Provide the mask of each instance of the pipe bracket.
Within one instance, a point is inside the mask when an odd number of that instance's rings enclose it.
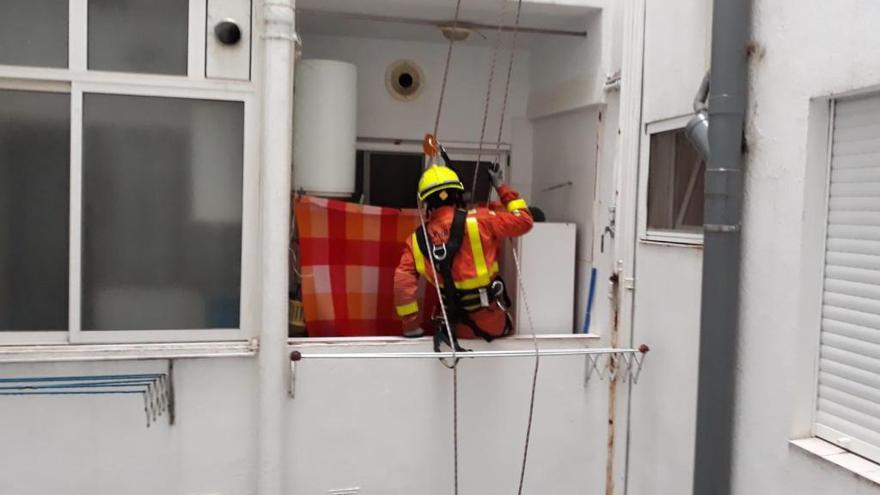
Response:
[[[704,224],[704,232],[723,233],[741,232],[741,224]]]

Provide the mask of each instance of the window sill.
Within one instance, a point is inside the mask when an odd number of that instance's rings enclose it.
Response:
[[[155,343],[143,344],[114,344],[96,345],[90,344],[74,345],[70,344],[56,345],[30,345],[0,346],[0,363],[76,362],[97,361],[115,361],[171,359],[219,358],[248,357],[255,356],[259,345],[255,338],[250,341],[228,342]]]
[[[867,459],[851,453],[831,443],[815,437],[807,438],[789,441],[791,445],[806,453],[831,463],[864,479],[877,485],[880,485],[880,465]]]

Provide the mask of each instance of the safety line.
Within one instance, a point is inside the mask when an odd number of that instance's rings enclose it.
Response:
[[[454,34],[449,40],[446,59],[441,86],[437,112],[434,125],[433,136],[438,137],[440,119],[444,102],[446,90],[454,43]],[[454,17],[452,25],[454,31],[458,26],[460,11],[462,0],[457,0]]]

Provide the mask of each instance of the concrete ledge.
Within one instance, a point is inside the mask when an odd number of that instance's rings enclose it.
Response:
[[[155,343],[151,344],[112,344],[98,345],[90,344],[30,345],[0,346],[0,363],[72,362],[177,359],[251,357],[257,354],[258,342],[254,339],[250,341],[230,342]]]
[[[807,438],[790,441],[790,445],[796,447],[801,451],[831,463],[856,475],[875,484],[880,485],[880,465],[867,459],[851,453],[829,442],[815,437]]]

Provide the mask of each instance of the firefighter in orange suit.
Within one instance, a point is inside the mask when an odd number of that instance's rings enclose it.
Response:
[[[427,237],[420,226],[408,239],[395,274],[394,287],[396,311],[403,323],[405,337],[418,337],[424,334],[417,297],[419,276],[424,277],[434,291],[435,277],[433,267],[437,267],[442,299],[451,325],[454,329],[453,342],[449,343],[439,306],[434,313],[435,329],[434,342],[437,351],[441,341],[459,348],[457,338],[483,338],[487,341],[510,334],[512,327],[507,311],[509,302],[504,283],[499,276],[498,262],[503,238],[521,236],[532,228],[533,220],[526,203],[515,191],[503,183],[503,173],[499,164],[494,164],[488,172],[501,202],[468,211],[463,209],[463,185],[454,171],[446,166],[433,165],[424,172],[419,183],[419,198],[427,208],[425,222]]]

